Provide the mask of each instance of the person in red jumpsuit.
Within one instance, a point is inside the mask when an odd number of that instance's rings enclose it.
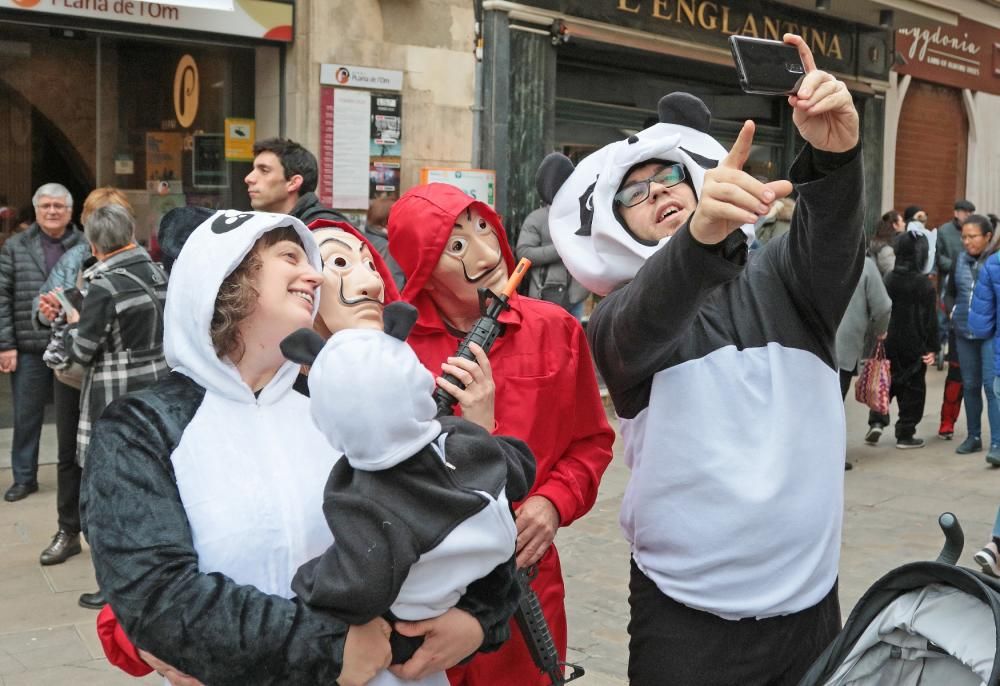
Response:
[[[539,566],[532,587],[538,595],[561,660],[566,659],[567,633],[563,583],[558,555],[553,542],[559,527],[567,526],[588,512],[596,500],[600,480],[612,457],[613,432],[606,419],[585,334],[578,321],[559,306],[514,294],[500,320],[505,329],[489,353],[496,399],[494,432],[523,439],[537,456],[536,481],[527,498],[515,506],[517,531],[517,567]],[[418,308],[419,317],[407,341],[430,372],[439,374],[480,315],[477,289],[484,286],[498,293],[516,264],[499,217],[490,207],[446,184],[430,184],[411,188],[392,208],[388,222],[389,250],[407,278],[401,298]],[[482,686],[490,684],[549,684],[534,663],[519,629],[512,623],[512,637],[496,653],[478,654],[469,662],[447,670],[451,686]],[[467,384],[474,381],[468,373],[458,369],[458,379]],[[455,390],[439,376],[438,385]]]

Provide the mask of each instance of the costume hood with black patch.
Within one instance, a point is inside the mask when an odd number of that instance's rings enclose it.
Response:
[[[184,242],[171,271],[164,315],[164,344],[166,360],[170,367],[195,381],[199,385],[210,391],[236,401],[254,402],[254,393],[242,379],[235,365],[227,359],[219,359],[212,342],[210,332],[218,291],[225,278],[236,269],[262,235],[277,228],[292,227],[299,236],[310,262],[317,271],[322,268],[319,250],[308,229],[296,218],[281,214],[220,210],[199,225]],[[277,400],[295,382],[300,366],[290,361],[284,364],[260,393],[257,402],[264,404]],[[320,293],[317,288],[313,303],[313,315],[318,310]]]
[[[543,200],[550,203],[549,226],[555,248],[572,275],[588,289],[602,296],[633,278],[646,260],[669,240],[667,236],[657,242],[644,241],[633,234],[624,224],[614,205],[614,197],[630,169],[640,163],[653,160],[681,163],[694,189],[696,197],[700,198],[706,170],[716,167],[728,151],[709,134],[711,115],[705,104],[695,96],[685,93],[672,93],[661,99],[658,106],[659,122],[625,140],[610,144],[585,158],[575,169],[570,159],[555,152],[545,158],[538,171],[535,183]],[[754,234],[753,223],[741,227],[751,241]]]

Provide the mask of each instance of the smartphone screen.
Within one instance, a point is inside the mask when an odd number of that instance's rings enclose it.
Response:
[[[55,296],[60,303],[64,312],[68,315],[70,312],[74,312],[75,308],[63,290],[58,290],[54,291]]]
[[[793,95],[806,74],[797,50],[794,46],[778,41],[735,36],[730,36],[730,45],[738,73],[741,88],[748,93],[770,95]]]

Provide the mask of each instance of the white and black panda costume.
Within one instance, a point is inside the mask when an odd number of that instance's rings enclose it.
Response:
[[[632,166],[653,159],[682,163],[699,197],[706,169],[716,166],[727,151],[709,136],[710,113],[698,98],[677,92],[660,101],[660,122],[626,140],[607,145],[573,168],[567,159],[550,155],[538,171],[539,192],[552,203],[550,226],[554,244],[571,273],[590,290],[605,296],[589,320],[588,338],[619,415],[626,460],[632,471],[619,517],[638,571],[664,595],[682,605],[729,620],[797,614],[829,598],[837,580],[842,518],[845,425],[834,346],[835,332],[860,275],[863,257],[863,184],[860,148],[839,155],[805,147],[789,171],[799,196],[790,231],[747,258],[748,225],[714,247],[697,243],[686,224],[673,236],[652,245],[639,240],[624,226],[612,200]]]
[[[418,621],[437,617],[456,605],[470,583],[488,576],[497,566],[512,566],[517,534],[510,503],[524,498],[534,480],[534,459],[525,442],[509,437],[494,437],[481,427],[459,417],[436,418],[435,381],[403,339],[416,319],[416,308],[398,301],[385,308],[386,332],[357,328],[338,331],[325,344],[312,330],[301,330],[281,344],[286,356],[311,366],[308,378],[312,419],[334,449],[346,456],[333,467],[325,488],[324,509],[335,543],[319,557],[302,566],[291,583],[296,595],[310,604],[330,611],[354,625],[385,615],[392,620]],[[448,686],[444,671],[417,681],[404,681],[385,670],[369,683],[373,686],[399,685]],[[419,644],[393,634],[393,662],[405,662]],[[402,309],[410,311],[407,324],[397,324]]]
[[[112,403],[96,423],[81,490],[81,514],[99,583],[127,636],[139,647],[208,685],[333,684],[339,675],[348,623],[292,597],[291,581],[299,566],[323,553],[334,541],[323,513],[323,484],[340,455],[308,418],[310,403],[299,365],[288,360],[256,395],[230,361],[218,358],[209,334],[219,287],[264,233],[280,227],[293,227],[314,267],[321,269],[320,252],[308,229],[299,220],[285,215],[219,210],[190,233],[171,271],[165,310],[165,354],[173,370],[167,379]],[[507,621],[515,605],[496,611],[498,590],[514,585],[513,572],[470,589],[458,606],[472,613],[483,626],[487,646],[495,647],[508,635]]]

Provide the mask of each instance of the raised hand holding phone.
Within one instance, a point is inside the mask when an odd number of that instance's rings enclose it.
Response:
[[[827,72],[817,69],[812,52],[802,37],[794,34],[784,34],[784,42],[796,47],[805,69],[806,74],[795,95],[788,96],[788,102],[793,108],[793,120],[801,136],[816,149],[835,153],[846,152],[854,148],[859,141],[859,118],[850,93],[844,83]]]

